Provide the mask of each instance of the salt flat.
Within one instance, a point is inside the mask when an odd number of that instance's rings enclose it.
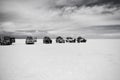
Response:
[[[33,45],[25,45],[25,40],[23,39],[17,39],[16,43],[10,46],[0,46],[0,80],[120,80],[120,39],[89,39],[87,43],[79,43],[81,44],[76,43],[72,43],[68,44],[68,43],[63,44],[59,44],[55,43],[55,40],[52,41],[54,41],[53,44],[44,44],[43,45],[42,40],[38,40],[38,42]]]

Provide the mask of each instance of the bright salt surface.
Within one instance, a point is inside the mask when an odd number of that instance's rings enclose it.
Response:
[[[96,39],[98,40],[88,40],[88,42],[87,43],[79,44],[75,43],[67,44],[69,43],[63,44],[58,44],[54,42],[52,43],[54,44],[44,44],[43,45],[42,40],[38,40],[38,42],[34,45],[25,45],[25,40],[16,40],[18,41],[14,44],[10,46],[0,46],[0,80],[120,80],[120,40],[118,39],[110,39],[112,40],[106,39],[100,40]]]

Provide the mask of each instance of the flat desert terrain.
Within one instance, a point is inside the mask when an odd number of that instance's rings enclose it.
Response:
[[[53,44],[43,44],[41,39],[36,43],[33,45],[26,45],[24,39],[17,39],[15,44],[8,46],[0,46],[0,80],[120,80],[120,39],[88,39],[87,43],[73,43],[67,44],[69,43],[61,44],[55,43],[55,40],[53,40]]]

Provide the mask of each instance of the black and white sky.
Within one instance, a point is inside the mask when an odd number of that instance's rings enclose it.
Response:
[[[120,38],[120,0],[0,0],[0,34],[6,34],[18,36],[26,35],[30,35],[43,36],[48,35],[55,36],[53,35],[70,36],[83,36],[89,38]]]

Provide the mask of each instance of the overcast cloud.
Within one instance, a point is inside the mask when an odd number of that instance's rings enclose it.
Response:
[[[38,35],[40,31],[47,33],[43,35],[50,34],[55,35],[55,34],[71,36],[79,35],[92,38],[93,36],[100,37],[114,37],[119,38],[120,36],[120,28],[114,28],[115,26],[120,27],[120,15],[119,17],[120,11],[120,1],[118,0],[0,0],[0,33],[4,34],[6,32],[12,32],[13,35],[17,34],[17,33],[21,35],[24,34],[29,34]],[[31,30],[35,30],[35,33],[31,32]],[[22,32],[17,32],[20,30]],[[109,36],[112,35],[113,33],[113,36]],[[103,28],[98,28],[101,27]],[[99,34],[97,33],[100,32]]]

